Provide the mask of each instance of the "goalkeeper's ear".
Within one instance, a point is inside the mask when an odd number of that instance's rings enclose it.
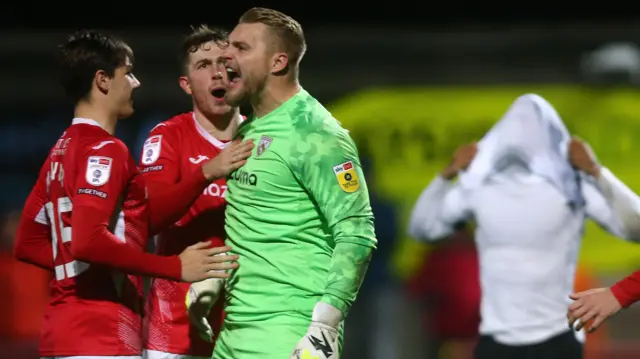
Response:
[[[272,58],[271,73],[277,76],[285,75],[289,72],[290,68],[289,58],[287,54],[283,52],[276,52]]]

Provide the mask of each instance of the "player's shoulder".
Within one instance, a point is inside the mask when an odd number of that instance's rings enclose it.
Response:
[[[144,144],[146,150],[150,146],[159,148],[163,143],[169,143],[173,146],[178,145],[181,141],[181,139],[188,135],[189,131],[188,128],[192,125],[193,117],[193,112],[189,112],[176,115],[165,121],[159,123],[150,131]]]
[[[92,128],[80,127],[71,126],[66,132],[66,137],[71,143],[76,142],[75,145],[76,149],[85,153],[110,153],[114,155],[121,154],[128,155],[129,150],[125,143],[120,139],[104,131],[96,131]]]
[[[349,131],[342,127],[342,125],[325,107],[318,103],[315,107],[301,114],[296,120],[298,122],[295,127],[300,131],[305,132],[310,135],[314,133],[314,136],[307,136],[309,139],[314,138],[320,138],[324,141],[329,141],[333,140],[338,141],[350,138]]]
[[[127,163],[129,160],[131,155],[128,147],[123,141],[113,136],[87,142],[84,151],[89,157],[89,161],[102,158],[115,160],[118,163]]]
[[[310,95],[306,94],[298,99],[290,112],[290,115],[295,125],[294,127],[299,130],[306,131],[313,133],[322,133],[327,135],[345,132],[341,125],[325,107],[320,102]]]
[[[166,120],[159,123],[150,131],[150,135],[155,134],[163,134],[169,132],[173,132],[185,127],[193,120],[193,112],[189,112],[176,115]]]
[[[119,169],[129,165],[131,160],[131,156],[128,148],[122,140],[110,135],[98,135],[79,139],[77,145],[71,149],[74,153],[69,157],[65,157],[63,164],[67,170],[74,167],[77,170],[81,170],[83,166],[86,166],[87,176],[87,181],[94,184],[99,184],[104,180],[106,181],[114,166]]]
[[[105,151],[114,152],[128,153],[129,150],[126,144],[120,139],[114,136],[108,135],[110,136],[102,136],[94,138],[89,140],[84,143],[84,147],[88,150],[98,151],[104,149]]]

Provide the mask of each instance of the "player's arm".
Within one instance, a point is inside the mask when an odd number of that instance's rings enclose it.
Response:
[[[94,264],[110,266],[128,273],[167,278],[175,280],[181,280],[181,262],[178,256],[169,256],[165,257],[150,254],[127,244],[124,238],[119,238],[110,232],[109,227],[111,219],[115,212],[120,210],[118,206],[119,199],[126,189],[130,164],[128,151],[122,143],[111,143],[96,149],[90,147],[79,159],[77,175],[73,197],[72,232],[71,251],[76,259]],[[97,180],[92,179],[96,170],[101,171],[101,175],[97,176]],[[98,166],[96,161],[102,161],[103,165]]]
[[[152,131],[143,148],[140,170],[147,184],[150,218],[150,228],[152,233],[156,233],[173,224],[183,216],[209,183],[224,177],[244,164],[251,153],[253,146],[251,141],[245,142],[235,141],[228,146],[215,158],[204,163],[200,166],[195,166],[191,172],[185,173],[180,171],[180,140],[171,130],[168,126],[161,124]]]
[[[442,176],[437,176],[423,191],[417,201],[412,211],[408,228],[408,233],[412,238],[429,241],[433,241],[448,237],[454,233],[456,224],[468,220],[471,216],[471,211],[467,201],[460,187]]]
[[[621,238],[636,242],[640,241],[640,198],[611,172],[607,168],[599,167],[590,174],[595,180],[595,185],[589,180],[583,181],[583,192],[586,202],[586,209],[587,215],[611,233]]]
[[[599,164],[595,155],[588,144],[578,138],[573,137],[568,144],[568,157],[571,164],[577,169],[590,176],[584,181],[587,190],[588,182],[593,179],[606,204],[602,200],[598,203],[597,198],[592,194],[585,193],[587,214],[598,222],[604,224],[605,228],[616,230],[623,233],[613,233],[629,240],[640,241],[640,200],[637,195],[618,179],[610,171]],[[590,198],[592,203],[589,203]]]
[[[181,218],[187,211],[190,206],[202,192],[209,182],[202,171],[197,170],[187,173],[181,173],[179,160],[181,139],[176,134],[171,132],[171,128],[167,125],[161,123],[151,131],[143,147],[140,163],[140,173],[144,177],[148,192],[150,220],[150,229],[152,234],[161,231]]]
[[[356,297],[365,275],[377,242],[374,231],[374,219],[370,205],[368,191],[354,143],[344,129],[335,130],[322,128],[296,141],[307,142],[298,148],[315,149],[299,155],[292,166],[300,181],[317,204],[319,209],[332,233],[335,245],[323,294],[313,310],[310,325],[306,333],[298,342],[291,357],[297,358],[312,357],[312,353],[322,352],[322,358],[328,358],[338,351],[338,328],[343,320]]]
[[[467,200],[460,187],[452,182],[457,176],[459,172],[467,168],[475,157],[477,150],[477,143],[470,143],[459,147],[454,154],[451,162],[425,189],[421,194],[412,211],[408,231],[409,235],[414,238],[430,241],[436,240],[450,236],[454,231],[454,226],[458,223],[468,220],[471,216],[471,210]]]
[[[313,312],[314,320],[319,320],[323,316],[330,321],[330,325],[337,324],[346,314],[356,297],[377,242],[374,231],[374,220],[369,200],[369,195],[354,143],[345,130],[331,131],[322,130],[307,137],[306,141],[310,142],[308,147],[320,149],[321,153],[307,153],[298,164],[301,181],[318,205],[332,232],[335,244],[326,287],[320,303]],[[339,311],[332,314],[335,309]]]
[[[53,269],[51,230],[49,220],[46,215],[45,206],[48,200],[46,185],[48,169],[50,165],[48,158],[42,167],[37,181],[29,195],[24,205],[17,231],[14,247],[14,256],[19,260],[46,269]]]

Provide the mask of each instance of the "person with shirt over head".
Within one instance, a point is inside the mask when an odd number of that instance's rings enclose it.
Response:
[[[582,358],[584,335],[575,335],[567,325],[566,317],[585,220],[590,218],[615,236],[633,241],[640,241],[640,230],[637,224],[628,220],[637,216],[637,206],[632,209],[618,205],[620,195],[625,197],[624,201],[638,203],[638,197],[604,167],[591,165],[596,161],[587,144],[576,138],[572,138],[554,108],[541,96],[529,94],[517,98],[500,121],[491,129],[479,143],[462,146],[456,152],[451,163],[427,187],[420,196],[413,210],[409,226],[409,235],[419,240],[434,241],[449,236],[458,222],[474,220],[477,225],[475,236],[479,255],[482,293],[480,339],[475,351],[475,359],[520,358],[572,359]],[[451,182],[459,174],[458,184]],[[613,185],[618,191],[606,191]]]

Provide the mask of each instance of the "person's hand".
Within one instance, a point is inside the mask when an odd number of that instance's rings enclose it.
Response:
[[[243,141],[240,139],[236,139],[228,145],[215,157],[202,165],[202,170],[206,178],[211,181],[224,178],[232,172],[244,165],[246,161],[251,155],[254,145],[252,140]]]
[[[339,359],[339,339],[338,328],[344,317],[341,311],[329,304],[322,302],[318,302],[314,308],[312,315],[312,320],[305,335],[299,340],[289,359]]]
[[[339,337],[337,329],[322,323],[316,322],[312,322],[303,338],[297,343],[296,347],[290,357],[290,359],[337,359],[339,356],[339,350],[338,341]]]
[[[600,167],[597,162],[596,156],[588,144],[577,137],[573,137],[569,143],[568,148],[568,155],[570,163],[577,169],[582,171],[596,178],[599,176],[600,171]]]
[[[450,164],[442,171],[441,176],[448,180],[454,179],[461,170],[466,170],[471,163],[475,157],[477,153],[477,142],[472,143],[460,146],[455,152],[452,160]]]
[[[224,286],[224,279],[215,278],[211,278],[206,280],[191,284],[190,288],[186,295],[185,302],[187,311],[190,321],[197,331],[199,336],[204,340],[208,342],[213,342],[214,333],[207,319],[213,306],[219,298]]]
[[[620,311],[622,307],[610,289],[611,288],[598,288],[590,290],[571,294],[570,298],[575,301],[570,305],[567,316],[570,327],[574,328],[574,322],[579,321],[575,327],[576,332],[587,326],[588,332],[593,332],[606,320]]]
[[[238,268],[237,255],[227,255],[222,253],[230,251],[231,247],[227,246],[210,248],[211,242],[200,242],[186,248],[179,256],[182,266],[182,280],[186,282],[195,282],[211,278],[228,278],[230,275],[225,271]]]

